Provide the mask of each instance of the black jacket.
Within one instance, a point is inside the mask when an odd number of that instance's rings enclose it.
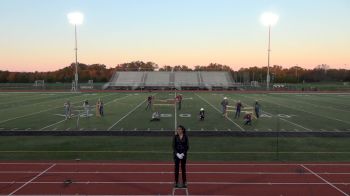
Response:
[[[182,141],[179,136],[179,135],[176,134],[173,139],[173,143],[172,144],[174,155],[177,153],[184,153],[186,156],[188,149],[189,151],[189,140],[187,135],[185,133],[183,136]]]

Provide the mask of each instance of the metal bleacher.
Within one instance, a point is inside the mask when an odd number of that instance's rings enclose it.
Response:
[[[147,75],[147,77],[144,83],[144,86],[147,87],[153,88],[162,87],[169,87],[173,85],[174,84],[170,82],[170,78],[171,72],[145,72]]]
[[[214,72],[192,71],[167,72],[157,71],[137,72],[125,71],[115,72],[110,81],[104,85],[103,89],[129,89],[133,90],[140,89],[179,89],[177,90],[186,89],[206,89],[210,90],[215,89],[229,89],[233,87],[234,83],[231,74],[228,72],[220,72],[218,71]]]
[[[174,85],[176,89],[186,88],[198,88],[200,85],[199,76],[199,72],[175,72],[174,81]]]
[[[211,89],[209,88],[222,88],[226,89],[233,85],[233,81],[232,76],[227,72],[201,72],[201,75],[203,79],[203,86],[204,84],[205,88]]]

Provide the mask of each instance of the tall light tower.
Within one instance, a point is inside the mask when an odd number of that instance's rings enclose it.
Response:
[[[75,91],[77,91],[78,87],[78,61],[77,52],[78,48],[77,43],[77,25],[81,25],[82,24],[84,19],[84,15],[82,13],[78,12],[72,12],[67,15],[67,17],[70,23],[74,25],[75,31],[75,65]]]
[[[271,51],[270,47],[271,31],[271,27],[277,23],[279,16],[273,13],[267,12],[261,15],[261,23],[262,21],[263,25],[268,26],[268,60],[267,75],[266,80],[267,90],[269,90],[270,84],[270,51]]]

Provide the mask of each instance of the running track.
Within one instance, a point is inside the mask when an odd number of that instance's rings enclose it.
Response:
[[[75,162],[0,162],[0,195],[171,195],[173,182],[173,163],[156,162],[152,163],[148,162],[143,163],[137,162],[83,162],[77,161]],[[202,163],[192,162],[187,165],[188,172],[189,190],[190,195],[254,195],[285,196],[290,195],[327,196],[350,195],[350,163],[230,163]],[[177,196],[185,193],[178,189]],[[67,180],[71,180],[71,183],[63,183]]]

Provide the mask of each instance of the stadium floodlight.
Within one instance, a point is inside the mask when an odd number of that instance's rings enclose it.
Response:
[[[76,25],[80,25],[82,24],[84,19],[84,15],[82,13],[78,12],[71,12],[73,13],[69,13],[67,16],[68,19],[71,24]]]
[[[67,17],[69,21],[69,23],[73,24],[75,29],[75,85],[74,90],[77,91],[78,87],[78,64],[77,49],[78,51],[77,42],[77,25],[81,25],[82,24],[84,19],[84,15],[82,13],[78,12],[72,12],[67,15]]]
[[[261,21],[263,25],[268,26],[269,31],[268,36],[268,58],[267,75],[266,80],[267,90],[269,90],[270,82],[270,53],[271,49],[270,48],[271,30],[271,26],[275,25],[277,22],[279,18],[279,16],[275,14],[270,12],[266,12],[261,15]]]
[[[279,16],[275,14],[270,12],[265,12],[267,13],[263,13],[261,16],[261,23],[262,21],[263,25],[268,26],[274,26],[277,22],[279,18]]]

